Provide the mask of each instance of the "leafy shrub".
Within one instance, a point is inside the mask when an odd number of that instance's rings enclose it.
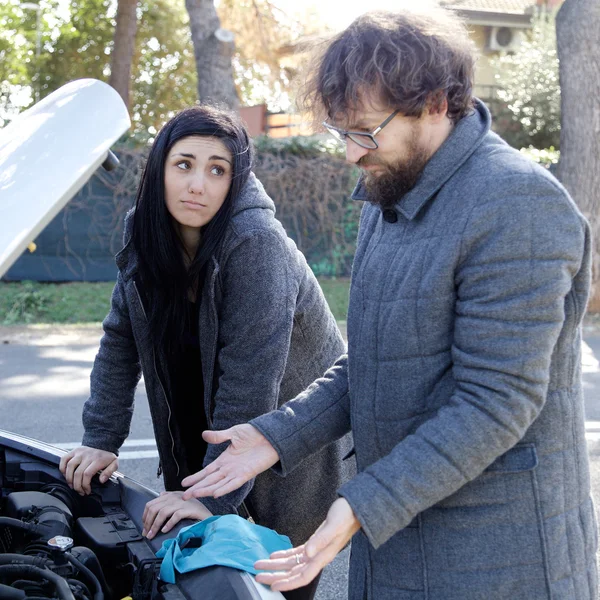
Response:
[[[358,177],[358,171],[341,159],[336,142],[317,138],[299,138],[276,139],[261,139],[257,144],[257,156],[255,172],[276,205],[276,215],[304,255],[317,276],[342,276],[350,274],[355,248],[359,217],[362,203],[352,201],[350,197]]]
[[[258,154],[263,153],[278,154],[283,153],[306,158],[313,158],[326,154],[339,157],[343,157],[345,153],[344,147],[338,143],[333,137],[317,135],[311,136],[295,136],[283,138],[271,138],[265,135],[254,138],[254,143]]]
[[[47,309],[48,300],[40,285],[29,281],[24,281],[12,300],[12,304],[6,313],[3,323],[7,325],[18,323],[29,323],[36,322],[41,314]]]
[[[531,146],[527,148],[521,148],[520,152],[546,168],[553,170],[558,163],[560,155],[560,152],[553,147],[545,149],[538,149]]]
[[[536,148],[559,148],[560,138],[560,94],[557,51],[556,50],[555,13],[539,7],[533,15],[531,32],[514,53],[505,54],[490,62],[497,70],[496,80],[499,87],[497,94],[498,98],[493,107],[495,131],[514,147],[518,149],[532,146]]]

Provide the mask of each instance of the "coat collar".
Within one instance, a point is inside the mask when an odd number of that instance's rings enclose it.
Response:
[[[410,220],[414,219],[427,201],[437,193],[441,188],[467,160],[480,144],[490,129],[491,117],[487,108],[479,99],[474,99],[474,110],[458,122],[449,136],[427,164],[416,186],[396,202],[396,209]],[[352,194],[352,199],[363,201],[367,199],[362,175]]]

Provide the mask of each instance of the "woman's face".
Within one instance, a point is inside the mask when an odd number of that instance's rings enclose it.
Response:
[[[171,216],[179,224],[181,229],[199,229],[210,222],[222,205],[228,193],[232,179],[232,155],[219,138],[199,136],[190,136],[181,139],[174,144],[167,157],[164,178],[166,205]]]

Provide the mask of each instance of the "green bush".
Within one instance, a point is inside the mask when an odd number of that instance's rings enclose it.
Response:
[[[520,152],[539,164],[549,169],[554,169],[555,165],[559,162],[560,152],[553,147],[545,149],[538,149],[531,146],[527,148],[521,148]]]
[[[256,141],[257,153],[255,172],[276,205],[276,215],[304,255],[316,275],[332,277],[349,275],[354,255],[360,211],[363,203],[352,201],[350,197],[359,175],[358,170],[342,160],[343,150],[334,139],[315,137],[274,138],[260,138]]]
[[[30,323],[36,322],[44,313],[48,306],[48,299],[43,290],[42,286],[31,281],[25,281],[17,288],[13,288],[15,292],[9,300],[6,312],[3,319],[3,324]]]
[[[344,147],[331,136],[322,136],[318,135],[310,136],[295,136],[283,138],[271,138],[265,135],[261,135],[253,139],[257,154],[266,153],[275,154],[284,153],[295,156],[306,158],[317,157],[326,154],[344,158],[345,153]]]
[[[559,148],[560,138],[560,93],[555,26],[555,13],[542,9],[537,9],[533,16],[531,33],[521,44],[516,52],[503,55],[490,62],[497,71],[496,80],[499,87],[497,98],[491,105],[494,118],[493,129],[511,145],[518,149],[532,146],[536,148]]]

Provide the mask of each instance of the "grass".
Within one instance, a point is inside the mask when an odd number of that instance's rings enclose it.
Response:
[[[319,282],[332,312],[338,321],[345,321],[347,316],[349,289],[350,282],[349,278],[319,278]]]
[[[93,323],[102,321],[109,310],[111,294],[114,282],[87,283],[81,282],[59,284],[30,282],[12,283],[0,282],[0,324],[5,325],[52,323],[60,324],[71,323]],[[349,279],[320,279],[320,283],[336,319],[345,321],[348,301]]]
[[[114,285],[112,282],[88,283],[44,284],[34,282],[10,283],[1,282],[0,287],[0,324],[6,325],[46,323],[78,323],[99,322],[103,320],[109,310],[111,293]]]

